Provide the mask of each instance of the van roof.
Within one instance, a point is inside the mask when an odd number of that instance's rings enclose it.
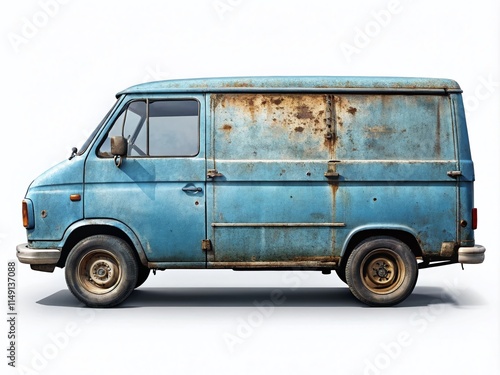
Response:
[[[462,92],[457,82],[449,79],[433,78],[387,77],[359,77],[337,76],[270,76],[268,77],[235,77],[213,78],[180,79],[149,82],[130,87],[118,93],[117,97],[126,94],[155,93],[177,93],[196,92],[200,93],[211,92],[375,92],[435,93]]]

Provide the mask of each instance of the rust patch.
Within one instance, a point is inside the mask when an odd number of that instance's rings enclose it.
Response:
[[[243,88],[250,87],[254,87],[253,85],[248,82],[240,81],[233,81],[235,82],[230,82],[225,84],[224,86],[227,87]]]
[[[368,133],[371,138],[379,138],[380,136],[397,133],[397,131],[393,129],[386,125],[377,125],[379,126],[368,127],[366,128],[366,132]]]
[[[239,93],[237,94],[219,94],[212,99],[212,108],[215,126],[220,134],[230,135],[232,140],[242,144],[242,148],[238,151],[247,155],[252,158],[257,157],[256,151],[261,159],[275,158],[273,151],[276,147],[279,139],[290,139],[282,153],[283,159],[322,159],[327,160],[331,158],[332,137],[328,134],[333,133],[326,119],[327,114],[324,95],[289,94],[285,95],[254,93]],[[216,152],[221,152],[228,158],[234,151],[222,144],[218,144]],[[325,140],[326,135],[331,137]],[[231,125],[231,129],[225,125]]]
[[[218,94],[211,96],[211,111],[214,112],[216,108],[220,105],[223,107],[225,107],[224,99],[224,95]]]
[[[338,191],[339,186],[338,181],[329,181],[328,183],[331,189],[333,199],[335,200],[337,191]]]
[[[336,260],[334,256],[333,255],[331,256],[303,256],[295,257],[291,260],[294,261],[300,262],[305,261],[324,262],[333,262]]]
[[[335,133],[330,132],[330,133],[325,135],[325,139],[323,143],[326,148],[331,149],[334,147],[337,139],[337,137]]]
[[[347,109],[347,112],[351,114],[351,115],[355,115],[357,111],[357,108],[355,108],[351,106]]]
[[[440,109],[440,105],[438,101],[437,106],[437,120],[436,127],[435,144],[434,148],[435,150],[435,154],[437,157],[441,156],[441,128]]]
[[[312,119],[314,118],[313,113],[309,107],[305,105],[301,105],[296,107],[297,112],[296,117],[299,119]]]

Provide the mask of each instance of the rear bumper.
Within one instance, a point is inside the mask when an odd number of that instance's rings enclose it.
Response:
[[[35,249],[29,248],[27,243],[17,245],[16,249],[16,253],[18,260],[22,263],[34,265],[53,265],[57,264],[59,260],[62,252],[58,249]]]
[[[480,245],[476,245],[471,247],[460,247],[458,250],[458,262],[465,264],[478,264],[483,262],[485,258],[485,247]]]

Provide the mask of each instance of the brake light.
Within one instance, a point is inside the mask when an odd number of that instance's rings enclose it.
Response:
[[[477,219],[478,221],[477,214],[477,208],[473,208],[472,211],[472,228],[473,230],[477,229]]]

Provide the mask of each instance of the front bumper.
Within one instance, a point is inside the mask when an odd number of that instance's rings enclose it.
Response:
[[[483,262],[485,258],[485,247],[478,245],[468,247],[460,247],[458,250],[458,262],[465,264],[478,264]]]
[[[18,260],[22,263],[34,265],[53,265],[57,264],[59,260],[62,252],[58,249],[35,249],[29,248],[27,243],[17,245],[16,249],[16,253]]]

